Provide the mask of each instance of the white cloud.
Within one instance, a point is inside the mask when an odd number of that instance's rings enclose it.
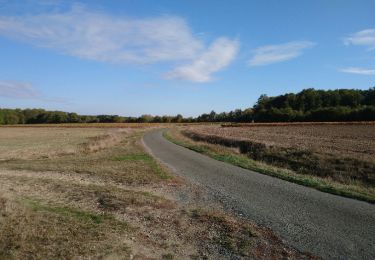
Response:
[[[0,34],[41,47],[51,48],[65,54],[97,61],[120,63],[151,63],[161,61],[170,61],[194,58],[204,46],[199,40],[195,38],[185,21],[179,17],[171,16],[163,16],[155,18],[140,19],[115,17],[100,13],[88,11],[80,6],[75,6],[71,11],[61,13],[14,17],[0,17]]]
[[[313,47],[315,43],[308,41],[295,41],[293,42],[289,42],[284,44],[274,45],[270,45],[262,46],[253,50],[254,56],[250,59],[249,64],[252,66],[258,66],[267,65],[271,64],[285,61],[296,58],[301,55],[305,49]]]
[[[375,29],[367,29],[355,33],[345,38],[344,39],[344,44],[347,45],[356,45],[365,46],[369,48],[369,50],[375,49]]]
[[[176,79],[187,80],[195,82],[207,82],[212,80],[212,75],[213,73],[223,69],[231,63],[235,57],[238,51],[239,45],[238,41],[234,40],[230,40],[226,38],[219,38],[199,57],[190,64],[178,67],[171,71],[166,74],[166,78],[171,79]]]
[[[212,45],[207,47],[200,39],[196,37],[184,19],[176,16],[162,16],[151,18],[134,18],[113,16],[98,12],[92,12],[79,5],[75,5],[69,11],[45,14],[21,16],[0,16],[0,35],[40,47],[52,49],[60,53],[85,59],[113,63],[138,64],[165,62],[179,63],[184,62],[192,62],[191,65],[176,68],[173,73],[169,73],[169,78],[178,78],[200,82],[211,80],[211,74],[227,66],[233,59],[237,50],[237,42],[221,38],[216,39]]]
[[[343,68],[338,71],[340,71],[346,73],[356,74],[365,75],[375,75],[375,69],[362,68],[356,67],[350,67],[348,68]]]
[[[33,88],[31,84],[23,82],[9,81],[0,81],[0,96],[8,98],[23,99],[35,99],[40,97],[40,94]]]

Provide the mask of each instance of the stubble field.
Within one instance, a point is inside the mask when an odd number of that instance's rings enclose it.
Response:
[[[287,246],[268,229],[238,218],[221,210],[219,205],[202,203],[200,198],[205,196],[203,191],[172,175],[146,152],[141,140],[143,135],[149,128],[90,128],[26,127],[0,128],[0,259],[98,258],[123,259],[177,259],[186,258],[196,259],[208,257],[214,259],[237,257],[264,258],[278,258],[282,257],[300,258],[302,254]]]

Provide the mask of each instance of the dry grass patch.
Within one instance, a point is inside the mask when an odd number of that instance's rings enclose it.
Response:
[[[110,146],[105,142],[106,138],[99,137],[94,139],[94,145],[98,140],[102,143],[106,143],[102,149],[95,149],[91,152],[85,149],[73,155],[67,155],[51,158],[43,158],[31,160],[24,160],[20,159],[4,161],[0,161],[0,168],[12,170],[26,170],[38,172],[48,171],[55,172],[64,172],[69,173],[73,172],[89,174],[105,180],[124,184],[135,185],[152,183],[156,183],[170,178],[150,156],[146,154],[140,141],[143,131],[139,131],[116,132],[116,143],[109,140]],[[84,144],[85,147],[92,147],[90,141]],[[143,156],[144,160],[140,160],[136,157]]]
[[[254,242],[254,238],[256,237],[255,228],[248,223],[244,222],[239,222],[235,220],[220,212],[211,211],[207,211],[200,209],[193,209],[191,213],[192,218],[204,223],[208,223],[208,230],[204,233],[208,236],[204,238],[220,245],[223,249],[236,254],[243,256],[251,256],[249,255],[255,251],[251,250]]]
[[[283,258],[288,259],[315,259],[313,255],[298,252],[290,248],[283,246],[283,242],[268,229],[260,227],[243,220],[234,218],[217,210],[206,210],[199,208],[190,211],[190,214],[193,220],[203,224],[203,225],[200,231],[201,239],[213,244],[214,248],[216,246],[220,253],[230,259],[244,258],[245,259],[279,259]]]
[[[7,175],[0,174],[0,179],[2,183],[2,190],[22,198],[26,198],[30,196],[36,199],[57,205],[63,205],[75,208],[79,208],[100,213],[110,213],[115,210],[120,213],[124,213],[130,208],[139,208],[143,207],[164,209],[173,207],[173,203],[161,197],[157,196],[145,191],[135,190],[130,190],[120,185],[112,185],[108,183],[102,184],[95,184],[88,181],[84,183],[77,183],[62,179],[56,178],[48,178],[48,174],[44,178],[40,176],[35,178],[25,172],[25,175],[21,174]]]
[[[28,259],[31,257],[35,259],[58,258],[72,258],[77,256],[98,258],[103,257],[129,255],[129,249],[124,241],[117,239],[128,232],[128,227],[125,223],[117,221],[112,217],[99,215],[77,209],[66,207],[57,207],[44,204],[38,201],[29,199],[25,200],[17,201],[1,197],[0,202],[0,258],[5,259]]]
[[[122,140],[122,138],[121,133],[125,130],[112,130],[105,134],[91,137],[89,137],[87,142],[80,144],[79,151],[85,153],[89,153],[96,152],[98,151],[114,145],[118,143]]]
[[[0,127],[0,160],[29,159],[33,159],[55,157],[60,155],[77,153],[80,149],[80,145],[89,141],[89,139],[99,135],[104,135],[106,130],[96,129],[88,129],[84,131],[77,129],[58,129],[44,128],[40,129],[31,127],[27,128],[6,128]]]

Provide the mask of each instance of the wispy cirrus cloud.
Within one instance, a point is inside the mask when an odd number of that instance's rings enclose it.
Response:
[[[120,17],[98,12],[91,11],[81,6],[73,6],[69,11],[46,14],[19,16],[0,16],[0,35],[37,46],[54,50],[61,53],[80,58],[102,62],[132,64],[149,64],[161,62],[170,62],[174,63],[191,62],[196,65],[206,63],[200,68],[207,69],[206,75],[208,75],[224,67],[223,63],[227,64],[229,60],[224,54],[218,59],[208,57],[213,47],[226,49],[225,44],[219,44],[222,40],[214,40],[213,46],[208,46],[194,34],[185,20],[177,16],[163,16],[148,18],[142,18]],[[204,82],[198,77],[179,77],[189,80]],[[222,65],[211,64],[217,63]]]
[[[18,81],[0,81],[0,97],[10,98],[11,99],[34,100],[49,102],[58,103],[68,104],[72,104],[72,102],[68,101],[64,98],[56,97],[58,98],[53,98],[47,97],[37,90],[35,89],[31,83]]]
[[[65,54],[82,58],[104,62],[123,63],[143,63],[194,58],[197,53],[205,46],[195,38],[185,21],[179,17],[169,16],[163,16],[155,18],[140,19],[115,17],[101,13],[88,11],[82,7],[76,6],[70,11],[61,13],[33,15],[17,17],[0,17],[0,34],[18,40],[30,43],[37,46],[53,49]]]
[[[298,57],[303,54],[303,51],[316,45],[314,42],[306,41],[294,41],[286,43],[275,45],[270,45],[262,46],[253,50],[252,52],[254,55],[249,61],[250,66],[260,66],[272,64],[281,62],[293,59]]]
[[[235,57],[238,51],[239,45],[238,40],[232,40],[225,38],[219,38],[200,56],[190,64],[181,66],[167,73],[165,76],[170,79],[176,79],[187,80],[197,82],[208,82],[212,80],[212,75],[213,73],[223,69],[231,63]]]
[[[353,74],[368,75],[375,75],[375,69],[364,68],[356,67],[347,67],[349,68],[343,68],[338,70],[341,72]]]
[[[0,96],[3,97],[17,99],[36,99],[41,98],[41,97],[40,93],[33,88],[31,84],[26,82],[8,81],[0,81]]]
[[[364,46],[368,48],[368,50],[374,50],[375,48],[375,28],[370,28],[372,29],[367,29],[359,31],[344,38],[343,41],[345,45],[355,45]]]

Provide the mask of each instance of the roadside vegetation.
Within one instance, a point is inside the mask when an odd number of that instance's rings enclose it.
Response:
[[[0,259],[98,258],[115,259],[209,259],[246,257],[258,259],[287,257],[292,259],[313,258],[287,246],[267,228],[261,227],[220,210],[220,205],[207,205],[198,203],[203,191],[196,189],[170,174],[145,151],[141,139],[146,129],[141,128],[107,129],[90,128],[85,130],[70,128],[18,128],[0,128],[0,142],[6,146],[0,150]],[[183,204],[178,198],[185,198]]]
[[[293,125],[238,127],[204,126],[193,126],[182,128],[175,128],[165,133],[165,137],[175,143],[212,157],[218,160],[223,161],[248,169],[320,190],[326,192],[375,203],[375,142],[375,124],[360,125],[323,125],[297,126]]]

